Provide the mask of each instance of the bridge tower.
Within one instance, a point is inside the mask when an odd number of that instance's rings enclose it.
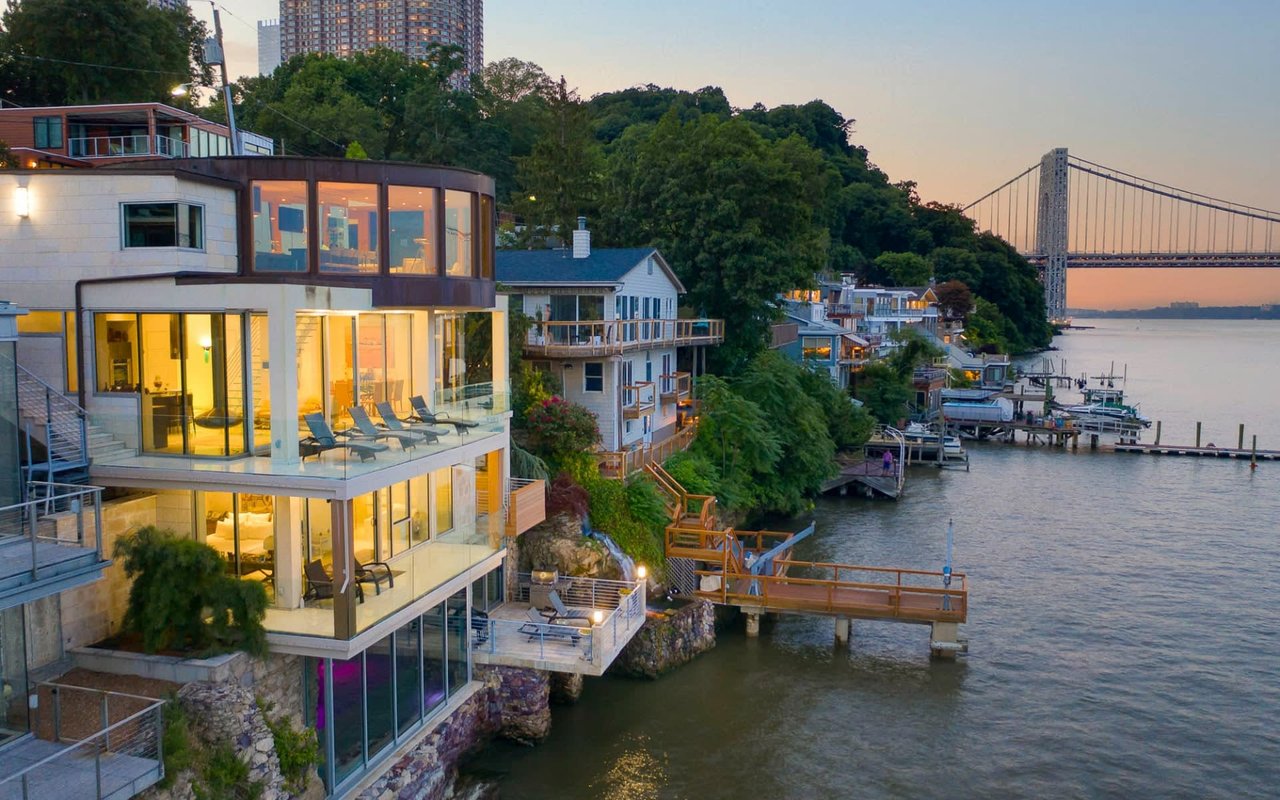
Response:
[[[1055,148],[1042,157],[1040,168],[1036,239],[1036,252],[1044,259],[1043,278],[1047,314],[1052,322],[1066,320],[1066,279],[1067,273],[1069,188],[1067,148]]]

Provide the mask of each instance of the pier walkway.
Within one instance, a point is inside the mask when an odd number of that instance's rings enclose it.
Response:
[[[1195,446],[1160,444],[1119,443],[1112,447],[1113,451],[1119,453],[1135,453],[1153,455],[1182,456],[1276,461],[1280,459],[1280,450],[1253,450],[1248,448],[1200,447]]]
[[[868,496],[878,495],[892,499],[897,499],[903,491],[905,480],[904,465],[902,459],[895,459],[891,470],[885,470],[881,458],[860,458],[840,462],[840,473],[822,484],[821,492],[825,493],[838,490],[841,494],[845,494],[851,485],[860,486]]]
[[[954,573],[948,581],[942,572],[793,560],[793,547],[815,530],[813,524],[800,532],[738,531],[720,525],[714,513],[714,499],[689,496],[661,467],[653,466],[651,473],[669,499],[672,522],[664,531],[669,581],[685,593],[722,605],[740,608],[747,616],[747,635],[758,635],[761,613],[794,613],[835,617],[837,641],[848,641],[850,622],[856,618],[931,625],[930,649],[935,656],[952,657],[968,649],[958,636],[958,625],[967,621],[968,585],[964,574]]]

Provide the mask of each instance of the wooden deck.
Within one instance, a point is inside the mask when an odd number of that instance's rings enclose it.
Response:
[[[1112,449],[1118,453],[1136,453],[1152,455],[1189,456],[1195,457],[1239,459],[1249,460],[1253,458],[1270,461],[1280,460],[1280,450],[1259,450],[1231,448],[1183,446],[1179,445],[1156,444],[1123,443],[1114,445]]]
[[[837,475],[823,483],[821,489],[822,493],[840,490],[843,495],[851,484],[861,486],[871,496],[880,496],[897,499],[903,490],[905,481],[904,468],[900,461],[895,459],[892,469],[886,471],[880,458],[866,458],[854,461],[843,462]]]
[[[784,560],[774,563],[775,575],[755,575],[702,570],[695,574],[711,579],[708,584],[720,586],[698,591],[697,595],[720,604],[735,606],[749,612],[785,612],[926,624],[945,622],[962,623],[967,620],[968,585],[964,573],[954,573],[951,587],[944,587],[942,573],[938,572]]]

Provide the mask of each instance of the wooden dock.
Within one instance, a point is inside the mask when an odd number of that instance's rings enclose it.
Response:
[[[1258,450],[1234,448],[1203,447],[1161,444],[1122,443],[1112,446],[1115,453],[1136,453],[1152,455],[1185,456],[1211,458],[1242,459],[1246,460],[1273,461],[1280,460],[1280,451],[1272,450]]]
[[[842,495],[847,494],[851,486],[860,488],[867,497],[884,497],[895,500],[902,494],[905,484],[905,469],[900,460],[895,459],[892,469],[886,471],[880,458],[862,458],[855,460],[848,460],[840,462],[840,472],[834,477],[824,482],[821,488],[822,494],[837,491]]]

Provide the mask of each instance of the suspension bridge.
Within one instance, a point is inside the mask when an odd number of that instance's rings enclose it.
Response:
[[[1270,211],[1170,186],[1070,155],[1066,148],[1056,148],[1025,170],[963,208],[981,232],[989,231],[1005,239],[1041,270],[1048,314],[1053,321],[1067,319],[1067,270],[1077,268],[1280,268],[1280,212]]]

